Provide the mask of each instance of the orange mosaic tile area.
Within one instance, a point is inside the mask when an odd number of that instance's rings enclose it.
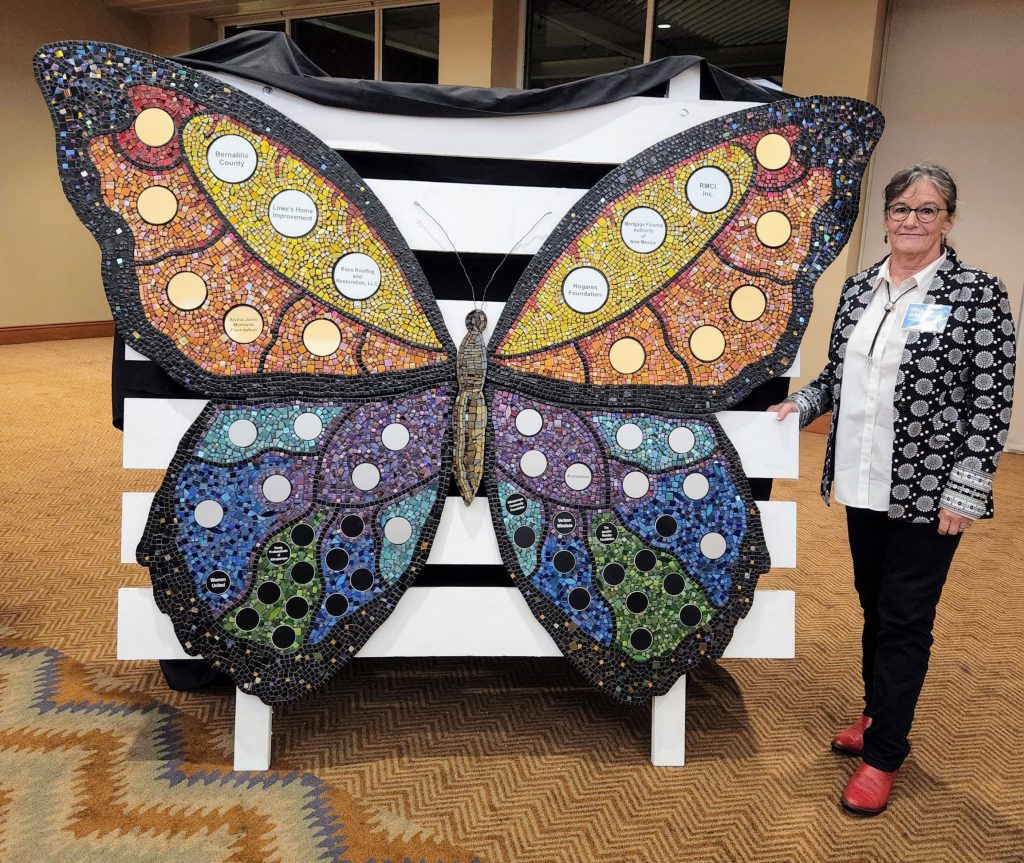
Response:
[[[256,373],[260,368],[261,354],[274,339],[273,324],[279,310],[298,295],[298,290],[265,267],[234,236],[227,234],[203,250],[189,254],[172,256],[152,265],[138,267],[139,294],[144,314],[154,327],[172,340],[178,349],[199,366],[214,374]],[[240,342],[225,335],[224,320],[230,310],[239,307],[254,308],[263,323],[257,332],[235,333],[248,341]],[[182,274],[190,274],[201,281],[195,283],[198,295],[186,294],[187,302],[176,294],[174,287],[182,281]],[[182,308],[173,302],[172,297],[182,306],[200,305],[194,308]]]
[[[304,295],[283,313],[277,331],[277,339],[267,355],[263,370],[267,372],[322,373],[353,375],[362,373],[358,353],[366,327],[347,319],[334,310]],[[325,322],[318,327],[325,331],[326,347],[331,347],[337,339],[337,349],[326,355],[318,356],[306,348],[304,337],[318,321]]]
[[[169,254],[201,248],[223,232],[227,226],[201,190],[195,186],[185,165],[148,171],[130,162],[118,148],[113,136],[101,136],[89,142],[89,156],[100,175],[103,198],[107,207],[124,219],[135,238],[135,261],[148,261]],[[165,195],[173,196],[173,210],[157,207],[157,217],[163,220],[155,223],[142,218],[147,197],[155,190],[167,190]]]

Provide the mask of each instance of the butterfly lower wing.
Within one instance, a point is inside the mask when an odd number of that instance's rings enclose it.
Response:
[[[488,392],[490,407],[488,464],[490,505],[503,559],[535,615],[573,664],[592,682],[620,702],[641,703],[668,690],[676,680],[704,658],[721,656],[736,624],[749,610],[757,580],[770,567],[760,521],[734,450],[714,417],[693,418],[661,412],[567,407],[492,386]]]
[[[450,477],[450,416],[453,397],[448,387],[436,386],[381,400],[291,400],[258,403],[211,402],[186,434],[155,499],[137,555],[140,564],[150,569],[157,606],[172,618],[178,638],[188,653],[205,656],[244,690],[271,704],[292,700],[321,685],[354,655],[386,617],[425,561],[439,519]]]

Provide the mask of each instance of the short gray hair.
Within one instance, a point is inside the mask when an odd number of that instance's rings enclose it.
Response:
[[[887,211],[890,204],[918,180],[927,180],[933,183],[942,195],[950,217],[955,213],[957,204],[957,187],[948,170],[939,165],[924,162],[915,164],[898,172],[891,178],[884,191],[884,209]]]

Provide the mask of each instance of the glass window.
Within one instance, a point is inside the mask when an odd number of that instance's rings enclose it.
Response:
[[[330,16],[298,19],[292,21],[292,38],[307,55],[331,77],[375,79],[375,31],[374,12],[367,11]]]
[[[438,83],[439,25],[439,5],[425,5],[402,8],[386,8],[382,10],[383,55],[381,80],[426,83]]]
[[[286,23],[282,20],[263,23],[231,25],[224,26],[224,37],[227,38],[244,31],[259,30],[277,32],[286,32]]]
[[[643,63],[648,0],[531,0],[528,17],[526,79],[524,83],[527,88],[545,87],[633,66]]]
[[[691,0],[653,0],[655,7],[652,52],[653,59],[680,54],[698,54],[714,64],[744,78],[762,77],[781,83],[784,64],[790,0],[764,0],[755,4],[742,0],[721,0],[713,4],[696,3]]]

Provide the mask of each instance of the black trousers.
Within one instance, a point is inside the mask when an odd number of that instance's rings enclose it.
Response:
[[[961,535],[939,535],[936,524],[920,524],[891,520],[887,513],[847,507],[846,512],[855,583],[864,615],[862,672],[865,692],[865,714],[873,720],[864,737],[864,763],[887,772],[898,769],[910,752],[909,734],[919,696],[926,676],[933,637],[932,630],[939,598]]]

